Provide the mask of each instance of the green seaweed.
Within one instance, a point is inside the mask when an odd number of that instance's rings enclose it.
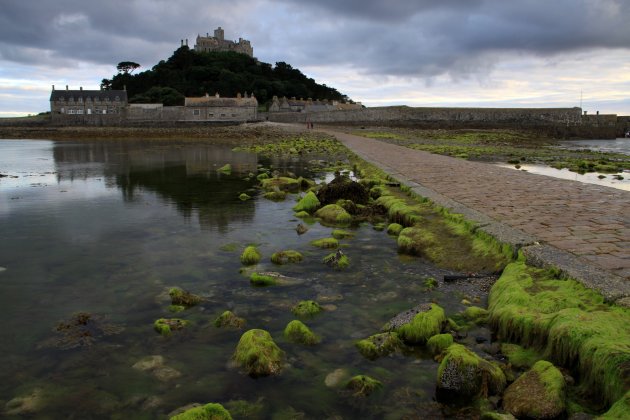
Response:
[[[284,191],[276,190],[278,191],[270,191],[263,194],[263,197],[269,200],[274,201],[281,201],[285,200],[287,193]]]
[[[612,405],[608,411],[598,418],[598,420],[622,420],[627,419],[630,412],[630,390]]]
[[[285,192],[290,192],[295,193],[300,190],[300,182],[296,179],[288,177],[273,177],[269,178],[260,180],[262,188],[267,191],[274,191],[279,190]]]
[[[441,307],[435,304],[431,304],[429,310],[417,313],[410,322],[402,325],[395,329],[395,330],[403,341],[410,344],[425,344],[429,338],[441,332],[442,326],[446,319],[444,311]]]
[[[397,333],[391,332],[386,332],[373,335],[365,339],[359,341],[354,344],[362,355],[368,359],[373,360],[390,354],[403,346],[402,342],[399,338]]]
[[[346,388],[352,391],[355,397],[366,397],[383,387],[381,382],[366,375],[358,375],[351,378],[346,385]]]
[[[350,266],[350,261],[347,255],[343,254],[339,249],[337,252],[331,253],[325,256],[322,260],[324,263],[336,269],[342,270]]]
[[[267,331],[259,329],[252,329],[244,333],[241,337],[237,346],[233,357],[238,364],[247,371],[249,375],[255,377],[262,376],[266,376],[279,373],[282,368],[282,363],[284,356],[284,352],[276,345],[271,336]]]
[[[202,298],[199,296],[183,290],[177,287],[169,288],[169,297],[170,295],[172,305],[181,306],[186,308],[194,306],[201,302]]]
[[[255,246],[247,246],[244,250],[240,258],[242,264],[247,265],[254,265],[259,263],[261,259],[261,254]]]
[[[241,193],[239,196],[239,199],[242,201],[246,201],[250,199],[251,199],[251,195],[250,197],[249,195],[245,193]]]
[[[298,320],[292,320],[286,327],[284,331],[284,336],[289,340],[296,343],[307,345],[313,345],[319,343],[320,340],[305,324]]]
[[[440,354],[450,346],[453,342],[453,336],[450,334],[437,334],[427,339],[427,347],[431,353],[435,356]]]
[[[281,265],[289,263],[297,263],[303,261],[303,256],[300,252],[292,250],[284,250],[286,251],[281,251],[274,253],[271,257],[271,261],[275,264]]]
[[[304,317],[312,316],[322,311],[322,307],[316,302],[312,300],[307,300],[305,301],[301,301],[292,308],[292,313],[297,316]]]
[[[338,229],[334,229],[331,234],[333,238],[338,239],[345,239],[350,238],[355,236],[356,235],[352,232],[346,230]]]
[[[328,249],[332,248],[336,248],[340,245],[337,239],[330,237],[332,238],[324,238],[311,241],[310,244],[317,247],[322,248]]]
[[[474,306],[469,306],[463,313],[463,317],[477,324],[482,324],[486,323],[488,319],[488,315],[489,315],[487,310],[483,308]]]
[[[333,224],[348,224],[352,222],[352,216],[344,209],[340,206],[336,204],[330,204],[321,208],[315,212],[315,216],[321,219],[325,222]]]
[[[217,170],[218,171],[229,175],[230,173],[231,175],[232,168],[230,164],[228,164],[230,163],[226,164]]]
[[[299,212],[304,211],[308,213],[312,213],[319,208],[321,204],[317,198],[317,197],[312,191],[308,191],[293,208],[294,211]]]
[[[250,284],[257,286],[270,286],[278,284],[277,278],[273,276],[268,275],[254,272],[250,276]]]
[[[398,236],[403,229],[404,227],[400,224],[396,223],[392,223],[388,225],[387,229],[387,233],[394,236]]]
[[[170,417],[170,420],[232,420],[232,416],[230,414],[221,404],[215,403],[209,403],[199,407],[194,407],[183,412],[183,413]]]
[[[163,336],[169,336],[173,333],[171,331],[180,330],[189,325],[189,321],[184,320],[175,318],[168,319],[164,318],[160,318],[154,322],[154,330]]]
[[[246,323],[245,319],[236,316],[232,311],[226,310],[220,316],[215,319],[214,323],[215,327],[219,328],[223,328],[227,327],[240,329],[244,327]]]
[[[529,368],[542,358],[535,349],[527,349],[515,344],[505,343],[501,343],[501,353],[507,357],[510,364],[517,369]]]

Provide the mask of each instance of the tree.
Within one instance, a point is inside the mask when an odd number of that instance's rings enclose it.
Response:
[[[120,73],[129,74],[133,72],[137,68],[141,67],[140,64],[134,62],[128,61],[124,61],[119,63],[118,62],[117,69]]]
[[[105,79],[102,79],[100,86],[101,90],[111,90],[112,88],[112,80],[104,78]]]

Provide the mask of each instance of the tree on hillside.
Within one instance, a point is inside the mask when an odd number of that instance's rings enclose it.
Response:
[[[138,68],[141,67],[140,64],[130,61],[125,61],[118,63],[117,67],[116,67],[119,72],[120,73],[129,74],[131,73]]]

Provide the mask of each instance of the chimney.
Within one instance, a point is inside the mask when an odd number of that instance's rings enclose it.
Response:
[[[123,88],[124,91],[126,91],[126,85],[124,85]]]
[[[68,85],[66,85],[66,91],[68,91]]]
[[[83,89],[81,85],[80,90],[81,92]]]
[[[596,111],[596,115],[599,115],[599,111]]]
[[[185,42],[186,46],[188,46],[188,39],[186,39]]]
[[[240,92],[238,93],[237,94],[237,98],[240,99],[242,98],[240,97],[242,97]]]
[[[182,43],[181,44],[180,46],[183,46],[184,45],[184,41],[182,38],[180,42]]]
[[[55,85],[52,85],[52,91],[56,90],[55,89]]]

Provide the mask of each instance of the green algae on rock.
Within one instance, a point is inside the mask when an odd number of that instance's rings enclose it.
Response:
[[[265,198],[272,201],[281,201],[285,200],[287,193],[283,191],[277,190],[276,191],[272,191],[264,193],[263,196]]]
[[[274,253],[271,257],[271,261],[275,264],[281,265],[289,263],[297,263],[303,261],[303,256],[300,252],[292,250],[284,250],[286,251],[281,251]]]
[[[308,191],[293,208],[294,212],[301,212],[303,211],[308,213],[312,213],[320,207],[320,203],[315,194],[311,191]]]
[[[626,419],[630,410],[630,389],[626,394],[613,404],[608,411],[598,418],[598,420],[619,420]]]
[[[470,306],[463,312],[463,316],[468,320],[472,321],[477,324],[483,324],[487,322],[488,318],[488,311],[483,308],[474,306]]]
[[[387,229],[387,233],[394,236],[398,236],[403,229],[404,227],[401,225],[397,223],[392,223],[388,225]]]
[[[352,391],[354,396],[359,397],[366,397],[383,387],[381,382],[366,375],[357,375],[350,379],[347,384],[346,388]]]
[[[278,284],[278,279],[274,276],[255,272],[250,275],[250,281],[252,285],[259,286],[270,286]]]
[[[298,344],[311,345],[317,344],[320,340],[305,324],[298,320],[292,320],[286,327],[284,331],[284,336],[289,340]]]
[[[160,318],[154,322],[154,329],[163,336],[170,336],[172,333],[172,331],[180,330],[184,328],[189,325],[189,321],[184,320],[176,318],[172,318],[168,319],[164,318]]]
[[[290,192],[295,193],[299,192],[301,183],[296,179],[288,177],[273,177],[269,178],[260,180],[261,186],[265,190],[270,191],[279,190],[285,192]]]
[[[230,164],[228,164],[230,163],[226,164],[217,170],[218,171],[224,173],[228,175],[231,174],[232,168]]]
[[[344,209],[340,206],[336,204],[328,204],[315,212],[315,216],[319,218],[326,223],[335,224],[348,224],[352,222],[352,216]]]
[[[232,420],[232,416],[230,414],[221,404],[215,403],[209,403],[202,406],[194,407],[174,416],[170,417],[170,420]]]
[[[246,201],[252,198],[251,197],[251,196],[245,193],[241,193],[239,196],[239,199],[242,201]]]
[[[231,400],[223,404],[228,411],[229,411],[232,416],[238,419],[250,419],[255,420],[264,418],[263,414],[265,409],[264,399],[262,396],[254,402],[243,400]]]
[[[597,390],[599,398],[611,405],[627,391],[630,371],[630,309],[605,304],[602,296],[572,280],[560,280],[553,271],[528,267],[522,258],[506,267],[502,275],[492,288],[489,297],[490,324],[502,340],[519,343],[539,350],[545,358],[559,365],[575,369],[579,374],[581,387],[585,390]]]
[[[447,348],[438,370],[437,388],[438,392],[438,398],[442,400],[450,400],[467,401],[480,395],[484,396],[498,394],[505,388],[506,378],[501,368],[493,363],[483,359],[462,345],[458,344],[453,344]]]
[[[438,305],[432,303],[430,304],[421,304],[414,308],[397,315],[384,326],[383,330],[392,330],[398,333],[399,337],[406,343],[411,344],[425,344],[429,338],[441,332],[442,326],[446,320],[444,310]]]
[[[437,334],[431,337],[427,341],[427,347],[431,353],[435,356],[441,354],[445,350],[452,345],[454,341],[452,334]]]
[[[403,346],[402,342],[399,338],[397,333],[393,332],[386,332],[373,335],[365,339],[358,341],[355,345],[361,354],[368,359],[373,360],[390,354]]]
[[[215,327],[220,328],[233,328],[240,329],[244,327],[246,323],[245,319],[241,318],[237,316],[232,312],[226,309],[220,316],[215,319],[214,323]]]
[[[234,359],[240,366],[246,370],[249,375],[255,377],[262,376],[266,376],[279,373],[282,368],[282,361],[284,357],[284,352],[276,345],[271,336],[267,331],[259,329],[253,329],[245,332],[241,337],[234,354]]]
[[[532,367],[536,362],[542,358],[534,349],[526,349],[516,344],[502,343],[501,346],[501,353],[507,357],[510,364],[515,368],[520,369]]]
[[[346,268],[350,265],[350,261],[348,257],[341,250],[337,250],[336,252],[329,254],[322,259],[323,262],[332,268],[341,270]]]
[[[510,413],[519,418],[552,419],[561,415],[565,410],[565,395],[566,384],[562,373],[548,361],[540,360],[532,368],[507,387],[503,396],[503,408]]]
[[[330,237],[332,238],[324,238],[311,241],[310,244],[317,247],[322,248],[328,249],[332,248],[336,248],[340,245],[337,239]]]
[[[171,299],[171,304],[188,308],[196,305],[202,301],[202,299],[200,296],[196,295],[177,287],[169,288],[169,295]]]
[[[344,239],[351,238],[355,236],[355,233],[353,232],[341,229],[334,229],[331,234],[333,238],[338,239]]]
[[[323,310],[321,306],[316,302],[312,300],[304,300],[306,301],[301,301],[292,308],[292,313],[297,316],[305,317],[312,316],[317,314]]]
[[[261,256],[260,252],[258,250],[255,246],[247,246],[244,250],[240,258],[241,262],[245,265],[254,265],[260,262]]]

